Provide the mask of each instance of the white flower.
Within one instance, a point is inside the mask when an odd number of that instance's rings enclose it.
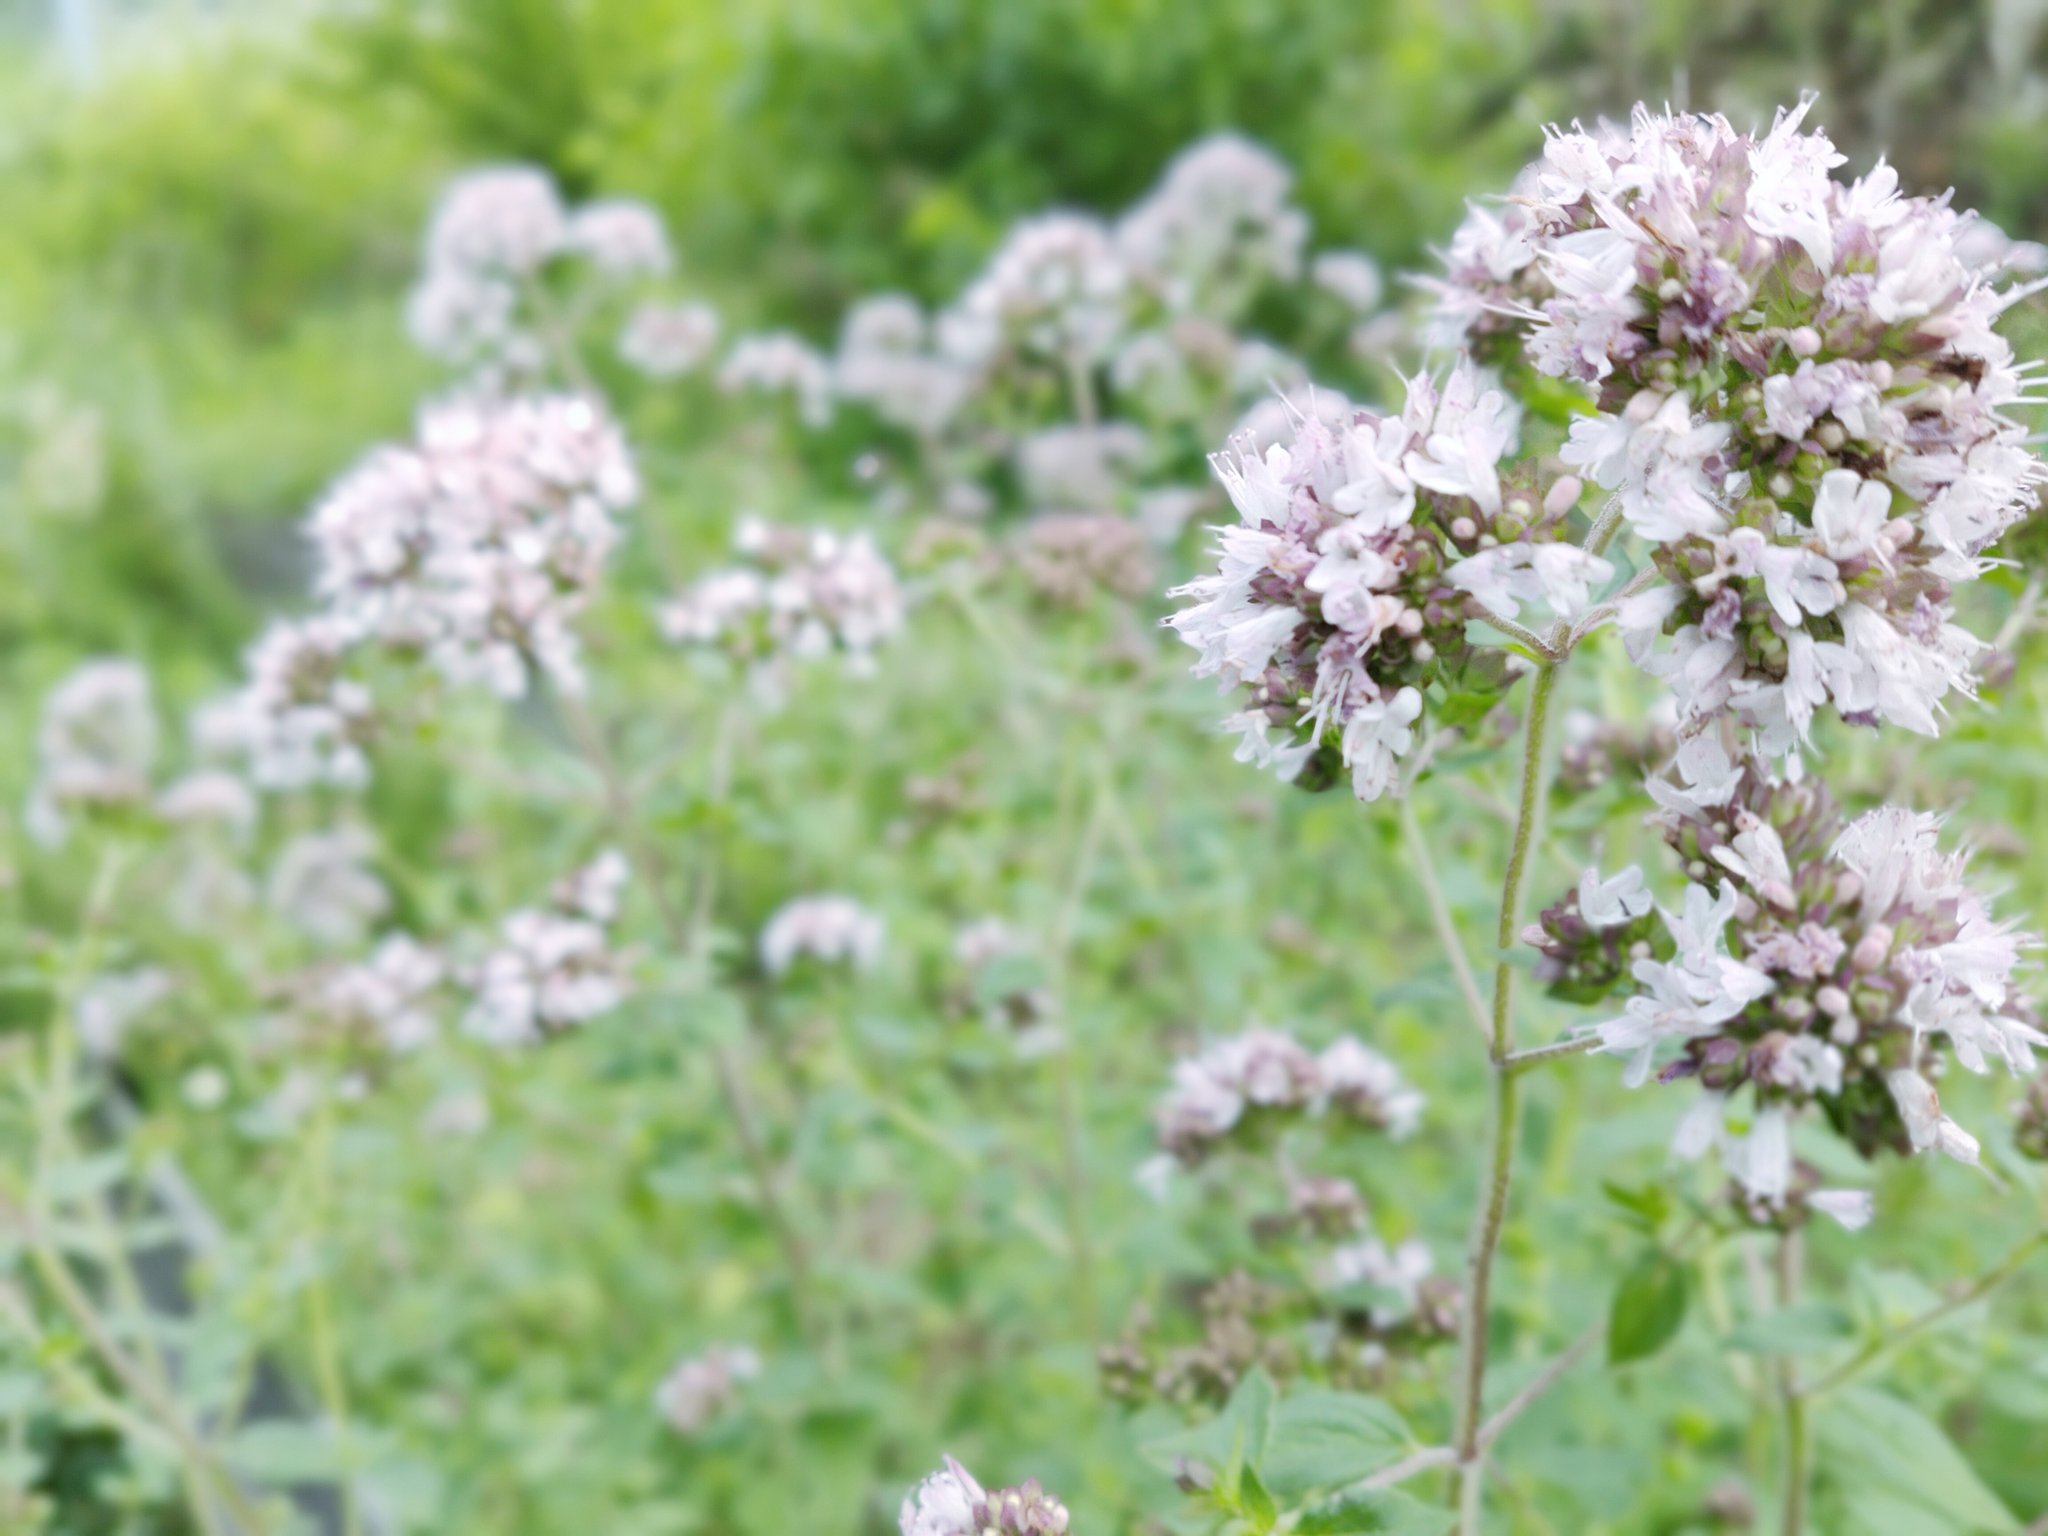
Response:
[[[683,376],[701,366],[710,357],[719,336],[720,322],[716,311],[706,304],[646,302],[633,308],[616,342],[619,356],[632,369],[658,380]]]
[[[778,910],[763,928],[757,945],[761,964],[773,977],[786,975],[798,959],[805,956],[825,964],[845,963],[855,970],[869,970],[880,956],[884,935],[883,919],[851,898],[833,893],[797,897]]]
[[[652,207],[633,199],[617,198],[597,201],[580,207],[569,220],[568,246],[606,276],[615,279],[653,278],[668,275],[675,262],[661,217]]]
[[[1850,1189],[1820,1189],[1804,1197],[1807,1204],[1838,1222],[1846,1231],[1856,1232],[1868,1225],[1874,1215],[1874,1198],[1870,1191]]]
[[[822,426],[831,419],[833,404],[832,368],[821,354],[792,333],[778,332],[736,338],[717,374],[718,389],[729,394],[749,392],[790,396],[800,419],[806,426]]]
[[[1367,255],[1354,251],[1326,251],[1316,256],[1311,267],[1311,280],[1319,287],[1332,294],[1357,314],[1367,314],[1379,308],[1384,292],[1384,285],[1378,265]]]
[[[1382,1129],[1395,1140],[1406,1139],[1417,1127],[1427,1099],[1407,1085],[1392,1062],[1348,1034],[1325,1048],[1317,1058],[1321,1100],[1366,1123]]]
[[[1954,1160],[1975,1166],[1979,1159],[1979,1142],[1941,1112],[1938,1095],[1932,1085],[1919,1073],[1910,1069],[1900,1069],[1887,1074],[1887,1081],[1915,1152],[1937,1150]]]
[[[369,866],[376,848],[370,834],[359,826],[345,826],[329,832],[302,834],[284,845],[272,866],[266,893],[271,908],[318,943],[329,948],[347,948],[359,942],[370,926],[390,908],[390,893]]]
[[[47,845],[60,844],[68,834],[72,813],[138,803],[148,798],[157,747],[157,725],[148,674],[137,664],[122,658],[86,662],[63,679],[45,698],[36,740],[39,773],[24,816],[31,833]]]
[[[947,1457],[943,1469],[926,1477],[903,1503],[900,1518],[901,1536],[983,1536],[976,1526],[975,1514],[988,1495],[959,1462]]]
[[[1579,911],[1584,920],[1598,930],[1621,925],[1648,912],[1653,904],[1640,867],[1632,865],[1603,882],[1596,869],[1589,868],[1583,873],[1578,888]]]
[[[679,1360],[655,1390],[653,1406],[674,1432],[687,1437],[697,1434],[732,1407],[742,1385],[760,1374],[761,1362],[756,1352],[747,1346],[716,1345],[699,1355]]]

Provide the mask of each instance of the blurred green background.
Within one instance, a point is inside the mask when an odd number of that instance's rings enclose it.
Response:
[[[42,687],[80,655],[135,653],[182,703],[218,688],[258,620],[304,593],[298,517],[365,445],[400,434],[438,375],[405,344],[400,315],[426,213],[449,174],[485,160],[544,164],[572,195],[638,194],[667,215],[687,285],[719,305],[730,333],[783,325],[826,343],[849,300],[883,286],[950,298],[1017,217],[1055,203],[1119,210],[1205,130],[1242,128],[1294,164],[1321,245],[1356,245],[1392,271],[1422,267],[1472,195],[1500,189],[1539,148],[1541,123],[1667,101],[1759,122],[1808,87],[1853,169],[1887,153],[1918,191],[1949,187],[2019,237],[2048,237],[2048,0],[1653,0],[1006,0],[363,0],[332,4],[0,0],[0,734],[25,744]],[[857,1105],[816,1130],[820,1163],[851,1139],[850,1177],[893,1178],[903,1156],[923,1183],[918,1272],[899,1274],[884,1236],[856,1285],[918,1315],[893,1377],[688,1455],[683,1471],[644,1409],[656,1353],[703,1312],[742,1315],[755,1276],[691,1224],[709,1129],[672,1124],[670,1047],[619,1030],[504,1089],[528,1135],[451,1172],[389,1125],[362,1133],[349,1275],[364,1409],[455,1531],[712,1532],[735,1509],[746,1531],[886,1531],[893,1494],[949,1448],[987,1455],[997,1477],[1039,1472],[1088,1512],[1171,1507],[1168,1481],[1136,1466],[1065,1307],[1066,1277],[1003,1219],[1029,1175],[1004,1161],[965,1172],[894,1151]],[[1465,1209],[1481,1074],[1438,1027],[1448,989],[1408,895],[1391,824],[1252,780],[1209,737],[1214,697],[1191,688],[1076,729],[1113,758],[1133,829],[1079,935],[1072,996],[1104,1038],[1092,1106],[1112,1320],[1157,1265],[1199,1262],[1199,1247],[1124,1188],[1164,1066],[1162,1035],[1239,1028],[1245,1017],[1373,1019],[1372,1034],[1431,1088],[1438,1119],[1390,1183],[1448,1264]],[[1055,907],[1091,769],[1056,742],[992,765],[975,758],[1006,725],[959,633],[890,681],[903,730],[869,719],[840,763],[785,739],[763,755],[761,804],[738,814],[738,904],[768,911],[791,875],[891,891],[903,953],[942,950],[945,905],[1015,891],[1041,915]],[[1515,1529],[1686,1531],[1739,1445],[1744,1403],[1698,1376],[1708,1339],[1660,1380],[1591,1378],[1528,1427],[1538,1493]],[[1541,1089],[1531,1115],[1532,1216],[1509,1233],[1523,1325],[1553,1339],[1602,1307],[1625,1251],[1594,1189],[1605,1174],[1660,1163],[1669,1107],[1630,1098],[1599,1068]],[[2034,928],[2048,879],[2024,851],[2044,827],[2041,669],[1932,750],[1859,740],[1830,761],[1855,798],[1900,789],[1968,818]],[[2048,1309],[2038,1283],[2013,1310],[2032,1325],[1915,1365],[1914,1392],[2022,1517],[2048,1502]],[[1918,1294],[1892,1270],[1968,1274],[2021,1229],[2026,1205],[1917,1164],[1885,1172],[1886,1246],[1824,1238],[1819,1265],[1884,1300]],[[738,447],[682,418],[654,445],[656,501],[702,551],[725,543]],[[960,775],[978,809],[905,850],[874,843],[872,814],[917,774]],[[375,811],[408,858],[456,828],[459,795],[396,762]],[[1497,859],[1490,825],[1448,795],[1437,804],[1453,906],[1483,915]],[[857,1021],[890,1051],[921,1029],[926,977],[899,973]],[[995,1076],[916,1104],[979,1149],[976,1108],[1010,1092]],[[548,829],[532,816],[498,827],[509,902]],[[1110,645],[1083,633],[1039,637],[1039,661],[1093,666]],[[1622,837],[1614,799],[1559,818],[1568,838]],[[388,1309],[378,1239],[405,1230],[409,1288]],[[1608,676],[1577,705],[1624,712],[1643,690]],[[245,1167],[190,1148],[200,1172],[231,1189]],[[1965,1530],[1924,1511],[1898,1532]]]
[[[0,372],[15,419],[28,385],[95,408],[106,423],[106,515],[121,557],[0,587],[0,646],[58,633],[83,646],[128,647],[166,625],[225,650],[245,628],[238,595],[281,574],[256,526],[285,520],[364,443],[398,428],[428,375],[395,339],[423,215],[444,176],[480,159],[543,163],[571,190],[643,194],[669,215],[686,271],[727,313],[730,330],[783,322],[825,340],[849,297],[881,285],[950,296],[1014,216],[1060,201],[1112,210],[1135,198],[1175,149],[1219,125],[1243,128],[1295,164],[1321,243],[1357,243],[1392,269],[1415,265],[1455,222],[1467,194],[1500,188],[1535,149],[1540,122],[1626,110],[1636,99],[1715,107],[1748,122],[1810,87],[1853,164],[1885,151],[1921,189],[1947,187],[2019,235],[2048,220],[2048,9],[2034,0],[1675,0],[1247,0],[1193,7],[1173,0],[752,0],[355,0],[346,4],[7,0],[0,32]],[[120,601],[81,601],[76,581],[118,583]]]

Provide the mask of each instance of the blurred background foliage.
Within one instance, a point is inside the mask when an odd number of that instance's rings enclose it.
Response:
[[[24,743],[42,684],[83,654],[144,655],[173,699],[218,687],[259,617],[305,589],[297,517],[366,444],[401,433],[434,374],[403,342],[399,315],[427,208],[448,174],[483,160],[543,163],[574,193],[635,193],[666,213],[687,279],[741,330],[784,324],[824,342],[850,298],[882,286],[950,296],[1017,216],[1056,203],[1122,208],[1201,132],[1240,127],[1296,165],[1320,243],[1359,246],[1392,270],[1421,266],[1473,192],[1502,188],[1538,146],[1540,123],[1666,100],[1756,121],[1809,87],[1854,167],[1888,153],[1918,190],[1950,187],[2021,237],[2048,236],[2048,0],[1033,0],[363,0],[331,5],[96,4],[93,36],[66,48],[57,4],[0,1],[0,734]],[[610,1365],[677,1312],[738,1310],[752,1281],[735,1259],[675,1293],[670,1271],[637,1250],[651,1210],[689,1247],[705,1128],[674,1121],[673,1082],[705,1072],[624,1026],[493,1090],[550,1143],[495,1143],[443,1168],[388,1126],[364,1131],[346,1168],[370,1231],[412,1201],[450,1216],[411,1235],[404,1298],[359,1332],[359,1371],[420,1508],[461,1510],[456,1530],[674,1532],[709,1506],[756,1530],[882,1530],[883,1503],[844,1504],[880,1463],[907,1482],[942,1448],[1016,1454],[1087,1509],[1140,1503],[1126,1441],[1105,1431],[1086,1346],[1067,1333],[1034,1354],[1029,1319],[1064,1306],[1064,1275],[1011,1231],[1002,1150],[971,1171],[922,1157],[923,1199],[1013,1264],[939,1246],[916,1277],[905,1331],[988,1368],[930,1390],[906,1345],[901,1378],[821,1402],[807,1380],[766,1382],[781,1440],[695,1460],[689,1494],[656,1485],[662,1432]],[[1114,755],[1133,830],[1077,940],[1075,1006],[1132,1057],[1092,1130],[1106,1168],[1137,1162],[1160,1032],[1359,1012],[1446,1105],[1442,1124],[1402,1156],[1406,1218],[1448,1240],[1461,1220],[1479,1071],[1440,1039],[1446,978],[1412,973],[1418,934],[1388,824],[1239,777],[1208,736],[1208,690],[1174,694],[1156,655],[1157,711],[1082,723],[1088,751]],[[990,742],[1020,738],[964,627],[940,625],[885,717],[829,762],[784,741],[723,825],[741,907],[766,912],[792,876],[889,889],[896,908],[942,912],[1014,887],[1038,918],[1058,907],[1084,797],[1052,736],[990,766]],[[1586,1511],[1581,1529],[1686,1530],[1740,1413],[1666,1361],[1667,1377],[1590,1377],[1527,1426],[1551,1507]],[[1509,1241],[1529,1297],[1568,1271],[1561,1316],[1520,1319],[1553,1336],[1596,1314],[1625,1247],[1575,1171],[1657,1158],[1669,1117],[1591,1072],[1532,1107],[1530,1202],[1558,1202],[1540,1243],[1518,1226]],[[2035,928],[2048,878],[2023,852],[2048,824],[2042,668],[1928,754],[1860,741],[1830,763],[1847,784],[1970,809]],[[1924,1357],[1909,1373],[2015,1509],[2048,1505],[2042,1344],[2016,1335],[1979,1350],[1980,1393]],[[2015,1231],[1916,1164],[1887,1170],[1881,1206],[1930,1274],[1965,1273]],[[747,448],[681,418],[667,422],[656,493],[697,549],[722,546]],[[491,790],[396,760],[379,784],[376,817],[423,867],[457,828],[490,822]],[[1190,1258],[1187,1235],[1120,1189],[1112,1296],[1142,1287],[1134,1261]],[[930,987],[905,964],[854,1024],[883,1068],[921,1024]],[[853,1102],[807,1154],[868,1198],[892,1169]],[[972,814],[936,833],[892,820],[904,779],[937,771],[968,784]],[[1483,816],[1448,833],[1452,905],[1484,910],[1493,854]],[[904,1302],[880,1203],[873,1249],[847,1287]],[[1081,632],[1012,663],[1083,675],[1107,639]],[[386,1295],[384,1256],[368,1245],[351,1257],[347,1295]],[[1559,815],[1567,836],[1612,837],[1613,800]],[[578,1126],[597,1090],[629,1165]],[[1610,676],[1582,705],[1625,715],[1643,696]],[[549,832],[497,809],[496,837],[524,848]],[[997,1105],[1009,1089],[968,1063],[964,1099]],[[246,1173],[185,1148],[203,1182]],[[1603,1112],[1568,1132],[1582,1095]],[[1155,731],[1180,751],[1129,750]],[[944,942],[903,930],[903,954]],[[507,1236],[540,1218],[543,1244]]]
[[[1745,121],[1817,87],[1826,123],[1856,163],[1889,152],[1915,187],[1946,187],[2018,233],[2035,233],[2048,215],[2048,7],[2035,0],[1733,0],[1707,8],[1676,0],[1255,0],[1191,7],[1168,0],[755,0],[363,0],[329,7],[14,1],[0,125],[0,366],[97,408],[109,424],[109,509],[147,501],[158,515],[116,571],[122,603],[66,603],[80,643],[110,643],[94,626],[147,623],[158,604],[216,615],[196,631],[223,652],[241,628],[213,575],[284,576],[253,526],[286,519],[364,442],[398,428],[426,377],[392,338],[423,212],[447,173],[478,160],[535,160],[569,187],[647,195],[669,214],[687,271],[738,325],[790,323],[820,339],[851,296],[883,285],[952,293],[1014,216],[1060,201],[1107,209],[1127,204],[1180,145],[1217,126],[1239,126],[1291,160],[1323,241],[1361,246],[1393,270],[1416,265],[1453,224],[1470,189],[1500,188],[1532,153],[1541,121],[1625,110],[1636,99],[1713,106]],[[76,7],[94,17],[90,43],[66,68],[57,16]]]

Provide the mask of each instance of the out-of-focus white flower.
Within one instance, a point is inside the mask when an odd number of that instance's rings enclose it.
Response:
[[[669,274],[675,264],[663,220],[652,207],[635,199],[615,198],[596,201],[578,208],[569,221],[567,240],[569,248],[606,276],[615,279],[658,278]]]
[[[624,958],[614,948],[608,925],[616,915],[625,872],[621,856],[608,850],[589,865],[557,883],[548,909],[522,908],[504,917],[497,944],[462,975],[472,997],[462,1024],[467,1033],[490,1044],[507,1048],[528,1046],[609,1013],[624,1001],[629,990]]]
[[[272,909],[321,946],[345,949],[359,943],[372,924],[390,909],[390,893],[369,866],[376,849],[370,834],[359,826],[345,826],[332,831],[302,834],[284,845],[273,864],[265,893]]]
[[[875,649],[903,628],[904,600],[893,571],[867,534],[841,535],[826,529],[800,530],[749,520],[739,525],[734,542],[745,564],[711,573],[663,606],[658,619],[665,637],[680,645],[717,647],[743,661],[809,660],[840,652],[859,670],[870,666]]]
[[[508,698],[522,695],[535,668],[564,688],[581,686],[573,626],[619,537],[615,516],[638,500],[638,478],[621,435],[600,406],[579,396],[541,396],[500,402],[450,401],[423,413],[417,447],[376,451],[333,489],[311,514],[309,528],[321,560],[316,589],[335,618],[365,638],[391,647],[421,650],[451,681],[482,684]]]
[[[1370,1237],[1333,1249],[1326,1259],[1320,1279],[1329,1290],[1363,1284],[1393,1293],[1394,1301],[1368,1308],[1370,1320],[1375,1327],[1391,1327],[1414,1312],[1423,1282],[1429,1278],[1434,1267],[1433,1256],[1426,1242],[1413,1237],[1390,1249],[1379,1237]]]
[[[160,967],[151,966],[99,975],[81,987],[73,1005],[73,1021],[83,1052],[97,1060],[110,1061],[118,1058],[129,1028],[172,993],[172,976]]]
[[[156,812],[164,821],[182,827],[216,827],[237,840],[245,839],[254,828],[260,809],[248,784],[240,775],[216,769],[202,769],[188,774],[166,787],[156,798]]]
[[[720,329],[719,316],[709,305],[698,303],[666,303],[649,301],[636,306],[628,316],[617,343],[618,355],[628,366],[649,377],[663,380],[683,376],[703,365],[715,349]]]
[[[467,173],[448,184],[433,215],[426,238],[426,264],[431,268],[465,268],[518,276],[533,273],[564,249],[570,234],[569,220],[553,182],[542,170],[523,166],[500,166]]]
[[[193,722],[194,741],[206,755],[239,759],[254,784],[266,790],[291,790],[324,783],[355,789],[368,781],[370,769],[366,748],[376,729],[375,705],[368,689],[344,670],[361,637],[355,623],[323,614],[299,621],[273,620],[245,654],[246,683],[241,689],[200,709]]]
[[[826,359],[807,343],[790,333],[777,332],[739,337],[733,342],[717,375],[718,388],[727,394],[754,393],[789,396],[800,419],[808,426],[821,426],[831,419],[833,404],[832,370]]]
[[[1317,286],[1332,294],[1355,313],[1365,315],[1379,308],[1384,295],[1384,283],[1379,267],[1369,256],[1357,251],[1326,251],[1316,256],[1311,269],[1312,279]]]
[[[773,976],[785,976],[800,957],[826,964],[845,964],[856,970],[870,969],[880,956],[885,930],[882,918],[846,895],[816,894],[795,898],[779,909],[763,927],[757,947],[762,967]]]
[[[1155,1109],[1154,1120],[1161,1147],[1185,1167],[1199,1163],[1256,1111],[1335,1113],[1399,1139],[1413,1133],[1426,1101],[1406,1084],[1392,1063],[1354,1038],[1342,1037],[1316,1056],[1285,1032],[1255,1027],[1238,1036],[1214,1042],[1197,1055],[1174,1063],[1172,1086]]]
[[[25,823],[37,840],[53,845],[63,842],[75,815],[137,804],[147,799],[159,740],[149,676],[138,664],[123,658],[86,662],[60,681],[45,698],[36,740],[38,775],[25,812]]]
[[[1223,132],[1184,149],[1167,167],[1155,189],[1119,221],[1115,242],[1123,260],[1173,308],[1234,317],[1265,283],[1296,279],[1309,229],[1308,216],[1290,202],[1293,174],[1278,157],[1243,136]]]
[[[732,1408],[743,1384],[759,1375],[762,1363],[755,1351],[746,1346],[716,1345],[700,1354],[680,1360],[658,1386],[653,1398],[656,1410],[673,1431],[684,1436],[696,1435]]]
[[[968,366],[986,366],[1007,349],[1060,364],[1097,362],[1107,356],[1126,323],[1129,280],[1125,265],[1107,229],[1098,220],[1079,214],[1054,211],[1016,224],[983,274],[954,308],[940,317],[938,334],[942,353]]]
[[[317,971],[308,981],[301,1004],[315,1026],[340,1038],[394,1054],[408,1054],[432,1042],[438,1031],[435,996],[446,975],[446,965],[439,953],[405,933],[392,933],[381,940],[365,960]]]

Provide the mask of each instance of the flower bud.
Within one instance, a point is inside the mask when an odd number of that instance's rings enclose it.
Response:
[[[1786,339],[1789,348],[1795,356],[1802,358],[1812,358],[1821,350],[1822,340],[1817,330],[1811,326],[1800,326],[1788,333]]]
[[[1544,497],[1543,506],[1545,513],[1554,518],[1562,516],[1576,506],[1583,493],[1583,482],[1577,475],[1566,475],[1554,483]]]
[[[1851,954],[1851,967],[1860,972],[1867,973],[1879,969],[1886,961],[1894,936],[1888,925],[1876,924],[1859,939]]]

